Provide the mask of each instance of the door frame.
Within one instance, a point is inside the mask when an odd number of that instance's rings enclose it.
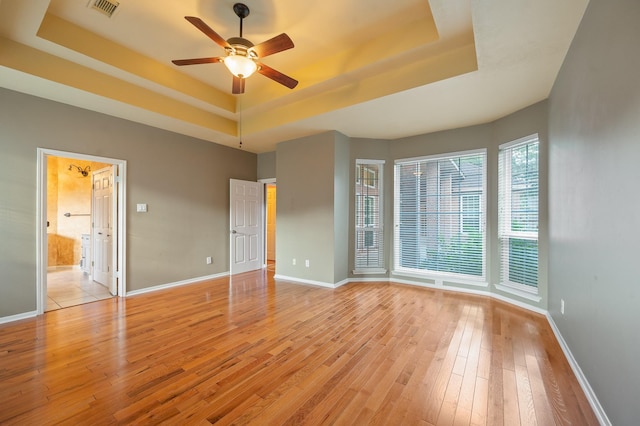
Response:
[[[117,190],[117,197],[112,197],[117,213],[117,233],[116,238],[117,256],[112,259],[117,266],[114,270],[114,276],[118,281],[117,295],[123,298],[126,294],[126,214],[126,160],[63,151],[43,148],[37,148],[36,215],[36,309],[38,315],[43,314],[45,310],[47,293],[46,289],[48,256],[47,237],[47,160],[49,156],[72,158],[109,164],[117,166],[119,186]]]
[[[266,189],[268,184],[272,184],[277,186],[276,178],[265,178],[263,179],[258,179],[258,182],[264,183],[265,193],[263,199],[263,207],[262,205],[264,223],[263,226],[263,230],[264,254],[263,258],[264,262],[264,267],[268,266],[267,265],[267,223],[268,219],[267,214],[267,204]],[[277,265],[277,258],[274,253],[275,260]]]

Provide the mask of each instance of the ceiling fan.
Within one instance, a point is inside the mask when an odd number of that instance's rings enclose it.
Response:
[[[225,50],[227,56],[221,57],[214,57],[172,60],[174,64],[179,66],[223,62],[233,75],[232,94],[244,94],[245,86],[245,80],[256,71],[261,74],[291,89],[297,86],[298,81],[260,62],[261,58],[295,47],[293,42],[287,34],[283,33],[257,45],[243,37],[243,19],[249,15],[250,11],[244,3],[237,3],[232,7],[235,13],[240,19],[240,36],[225,40],[199,18],[190,16],[184,16],[187,20]]]

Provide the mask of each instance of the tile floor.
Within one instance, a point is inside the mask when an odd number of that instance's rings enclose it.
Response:
[[[83,273],[79,268],[73,267],[55,270],[47,272],[47,305],[45,311],[50,311],[113,297],[105,286],[93,281],[88,274]]]

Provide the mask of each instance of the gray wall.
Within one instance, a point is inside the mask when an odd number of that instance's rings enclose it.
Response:
[[[395,140],[350,139],[336,131],[280,143],[275,153],[260,154],[258,162],[260,170],[270,170],[277,164],[278,203],[277,220],[277,273],[291,277],[336,283],[348,277],[361,278],[351,272],[354,268],[354,222],[355,200],[354,187],[355,159],[385,160],[384,177],[384,196],[385,249],[387,274],[367,275],[366,278],[384,278],[392,276],[393,202],[393,184],[394,160],[479,149],[487,149],[487,280],[489,287],[479,287],[453,281],[446,283],[451,286],[493,292],[514,300],[543,309],[547,308],[547,228],[547,133],[548,103],[543,101],[491,123]],[[497,238],[497,161],[499,145],[536,133],[539,135],[541,146],[540,172],[539,293],[542,299],[538,302],[496,289],[493,285],[499,283],[499,252]],[[303,262],[308,256],[318,257],[327,274],[332,270],[335,274],[332,279],[322,278],[324,272],[306,269]],[[333,245],[329,246],[327,238],[333,228]],[[433,282],[427,279],[411,278],[415,281]],[[318,252],[326,244],[328,252]],[[294,257],[298,265],[291,265]],[[332,220],[327,216],[332,212]]]
[[[333,231],[334,237],[334,275],[333,282],[337,283],[347,279],[349,275],[349,240],[350,196],[350,165],[351,165],[349,153],[350,153],[349,138],[341,133],[335,132],[335,138],[334,161],[334,227]]]
[[[333,284],[335,279],[334,268],[334,172],[336,132],[329,132],[277,144],[276,150],[277,160],[277,201],[276,274],[301,279]],[[310,260],[310,267],[305,267],[305,259]],[[296,265],[291,262],[295,257]]]
[[[276,178],[276,154],[275,150],[270,152],[258,154],[257,159],[257,179],[271,179]]]
[[[256,155],[116,118],[6,90],[0,90],[0,318],[36,310],[36,147],[114,158],[127,161],[127,281],[129,291],[228,271],[229,178],[256,180]],[[150,211],[145,214],[135,213],[135,203],[147,203]],[[205,265],[206,256],[213,256],[213,265]]]
[[[486,278],[490,288],[483,289],[526,304],[546,309],[548,285],[547,280],[547,238],[546,233],[548,228],[547,211],[547,159],[546,155],[548,106],[545,100],[491,123],[396,140],[389,143],[389,163],[385,170],[388,190],[385,196],[386,203],[393,203],[393,162],[398,159],[417,157],[479,149],[487,149],[487,218],[486,231],[487,269]],[[505,293],[494,287],[499,281],[499,249],[497,237],[498,221],[498,181],[497,170],[499,145],[537,133],[540,137],[540,160],[539,211],[539,273],[538,294],[543,298],[539,303],[511,293]],[[393,222],[392,205],[388,207],[390,213],[387,218],[388,229]],[[477,289],[477,287],[452,282],[448,284],[464,288]],[[385,233],[390,242],[394,235]],[[389,256],[388,265],[392,267],[392,258]]]
[[[549,214],[550,218],[549,311],[613,424],[620,425],[637,425],[640,418],[638,399],[640,384],[640,284],[638,269],[640,214],[640,198],[638,194],[640,179],[640,48],[640,3],[636,0],[591,0],[550,96],[549,146]],[[560,314],[560,299],[565,299],[565,315]]]

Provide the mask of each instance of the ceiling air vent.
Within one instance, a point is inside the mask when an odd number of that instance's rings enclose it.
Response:
[[[120,3],[114,0],[91,0],[90,4],[92,8],[99,11],[109,17],[112,17],[118,7]]]

